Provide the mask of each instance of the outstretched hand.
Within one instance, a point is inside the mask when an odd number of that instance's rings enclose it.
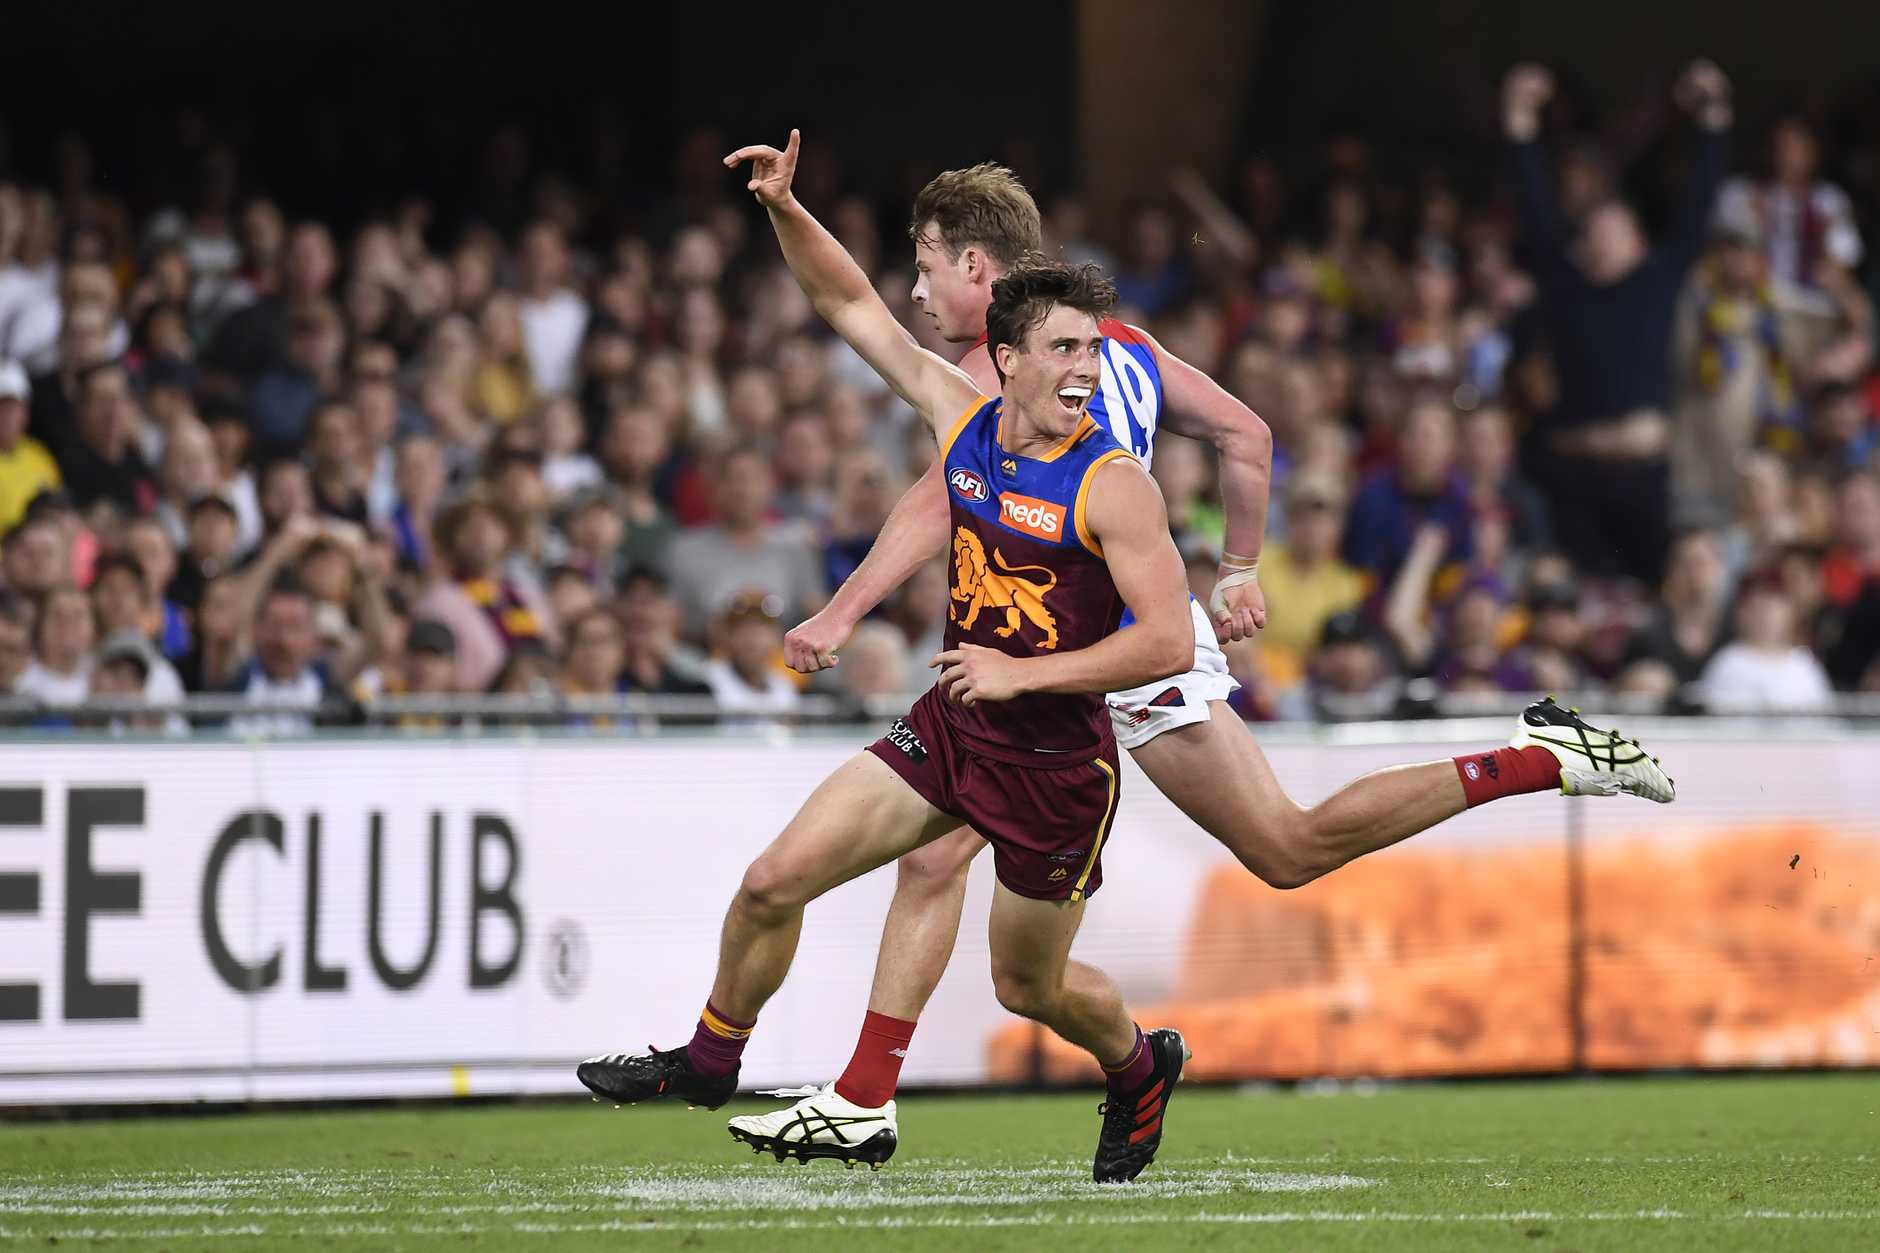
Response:
[[[724,158],[725,167],[733,169],[747,160],[753,164],[747,189],[753,192],[759,202],[768,208],[783,204],[789,199],[800,147],[800,131],[792,128],[786,148],[780,152],[769,145],[753,145],[740,148]]]

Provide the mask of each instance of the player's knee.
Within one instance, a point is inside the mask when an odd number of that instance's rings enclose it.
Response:
[[[1049,1017],[1049,1009],[1055,998],[1056,986],[1028,972],[995,967],[993,971],[994,990],[999,1003],[1009,1012],[1029,1019],[1043,1020]]]
[[[1313,881],[1331,868],[1326,862],[1327,851],[1307,812],[1289,810],[1248,826],[1231,846],[1243,866],[1268,886],[1282,890],[1295,889]]]
[[[791,875],[778,859],[762,856],[748,867],[738,892],[738,906],[745,914],[761,924],[773,925],[783,921],[802,908],[806,902],[801,898],[801,882],[798,876]]]

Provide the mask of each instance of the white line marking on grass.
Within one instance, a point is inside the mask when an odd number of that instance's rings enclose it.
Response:
[[[1372,1187],[1377,1181],[1349,1175],[1219,1171],[1162,1174],[1123,1188],[1065,1177],[1062,1172],[1031,1176],[993,1170],[938,1173],[908,1172],[846,1180],[847,1172],[823,1171],[820,1178],[781,1167],[759,1173],[630,1180],[606,1192],[613,1200],[642,1207],[717,1212],[732,1209],[803,1211],[831,1209],[911,1208],[968,1205],[992,1208],[1050,1203],[1140,1201],[1217,1197],[1242,1192],[1309,1192]]]
[[[633,1221],[617,1219],[588,1223],[519,1222],[503,1226],[412,1224],[343,1224],[324,1226],[268,1227],[257,1225],[122,1229],[88,1227],[54,1230],[0,1227],[0,1240],[163,1240],[193,1238],[288,1237],[330,1239],[370,1236],[427,1235],[536,1235],[842,1231],[977,1230],[1078,1226],[1101,1227],[1160,1226],[1354,1224],[1366,1223],[1423,1225],[1543,1222],[1870,1222],[1880,1219],[1880,1211],[1749,1211],[1711,1215],[1693,1215],[1671,1210],[1569,1214],[1546,1211],[1471,1213],[1422,1213],[1387,1211],[1286,1211],[1263,1213],[1064,1215],[1057,1214],[889,1217],[880,1219],[818,1220]]]

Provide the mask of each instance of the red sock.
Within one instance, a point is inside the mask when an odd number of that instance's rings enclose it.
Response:
[[[893,1097],[916,1023],[868,1010],[853,1056],[835,1086],[835,1091],[845,1099],[865,1108],[879,1108]]]
[[[1560,764],[1551,752],[1543,747],[1533,745],[1520,749],[1505,747],[1486,752],[1453,758],[1465,794],[1466,806],[1470,808],[1492,800],[1515,795],[1557,789],[1561,786]]]
[[[1123,1096],[1136,1092],[1146,1085],[1154,1070],[1155,1060],[1153,1052],[1147,1047],[1147,1039],[1136,1025],[1134,1046],[1126,1058],[1117,1065],[1104,1065],[1109,1089],[1112,1094]]]
[[[732,1073],[738,1068],[742,1052],[754,1027],[754,1022],[739,1022],[721,1013],[708,1001],[703,1011],[692,1040],[687,1047],[688,1058],[694,1070],[705,1077],[717,1077]]]

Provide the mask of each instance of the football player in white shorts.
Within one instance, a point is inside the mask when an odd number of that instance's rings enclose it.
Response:
[[[1106,321],[1100,385],[1087,409],[1147,465],[1160,428],[1210,443],[1217,452],[1226,526],[1224,553],[1209,606],[1192,605],[1196,634],[1194,665],[1186,674],[1108,697],[1116,737],[1158,789],[1266,884],[1294,888],[1488,800],[1529,791],[1673,799],[1672,781],[1638,746],[1546,701],[1523,712],[1510,748],[1396,767],[1361,777],[1313,807],[1288,798],[1244,721],[1225,702],[1236,687],[1219,644],[1248,638],[1265,624],[1267,609],[1255,574],[1268,508],[1272,439],[1265,422],[1205,374],[1163,350],[1145,331]],[[987,843],[964,826],[899,860],[896,891],[884,928],[867,1013],[854,1057],[842,1076],[774,1114],[732,1119],[734,1137],[778,1155],[849,1157],[845,1140],[858,1145],[883,1128],[895,1130],[893,1091],[919,1014],[932,995],[955,945],[970,864]],[[1041,246],[1041,217],[1029,193],[1008,169],[982,165],[940,174],[918,195],[910,224],[918,274],[912,298],[946,340],[975,344],[958,365],[990,396],[1000,385],[984,344],[993,281]],[[856,624],[921,565],[948,548],[948,490],[936,464],[897,504],[863,563],[822,611],[786,635],[786,661],[804,674],[831,667]]]

